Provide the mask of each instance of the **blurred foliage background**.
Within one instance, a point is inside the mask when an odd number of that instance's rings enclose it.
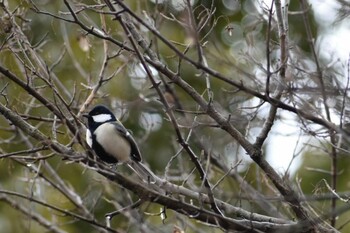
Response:
[[[103,40],[87,33],[79,25],[61,19],[72,19],[64,1],[32,1],[13,0],[0,2],[0,64],[25,81],[30,69],[23,69],[28,66],[39,74],[51,70],[46,74],[56,85],[56,89],[74,113],[78,112],[92,90],[98,83],[106,54]],[[236,81],[240,81],[249,88],[264,93],[266,78],[266,46],[269,42],[272,74],[270,92],[274,92],[279,84],[278,71],[281,63],[280,58],[279,34],[276,17],[272,18],[272,26],[268,33],[268,12],[271,6],[269,1],[238,0],[202,1],[191,1],[195,22],[203,27],[198,34],[209,67]],[[168,179],[174,183],[200,186],[201,181],[192,171],[194,165],[178,143],[174,130],[155,91],[136,56],[109,42],[107,50],[109,58],[103,77],[112,79],[102,85],[91,104],[102,104],[111,107],[126,127],[131,130],[139,145],[145,161],[155,173],[162,177],[166,166],[174,155],[180,154],[170,165]],[[349,77],[348,59],[340,56],[336,47],[327,47],[327,35],[342,28],[348,21],[348,12],[337,13],[341,9],[346,9],[347,1],[333,1],[311,1],[314,5],[330,4],[332,13],[327,22],[330,26],[326,29],[315,13],[319,8],[311,6],[307,10],[308,24],[316,50],[311,47],[305,26],[301,1],[291,1],[284,9],[288,19],[289,60],[284,82],[283,102],[324,118],[325,114],[322,105],[322,95],[317,77],[319,67],[323,75],[334,124],[342,126],[348,119],[348,106],[344,110],[343,100],[347,103],[348,97],[346,84]],[[44,177],[55,183],[62,179],[68,187],[76,193],[87,208],[102,224],[106,213],[123,207],[138,199],[135,195],[80,164],[67,161],[48,150],[38,151],[46,159],[35,159],[34,152],[0,158],[0,188],[36,198],[65,210],[74,210],[75,206]],[[319,126],[285,110],[279,110],[274,128],[264,146],[264,155],[286,180],[290,180],[304,195],[305,201],[320,214],[329,214],[331,193],[327,185],[332,184],[332,158],[329,152],[331,148],[328,131]],[[169,83],[184,111],[175,112],[185,138],[195,127],[197,138],[189,137],[189,144],[205,165],[206,159],[196,141],[200,139],[214,157],[218,158],[259,192],[287,217],[293,215],[283,208],[285,204],[265,176],[246,154],[244,150],[206,114],[201,114],[198,105],[180,88]],[[194,36],[189,27],[190,23],[186,4],[180,0],[123,1],[140,17],[187,56],[197,61],[198,55]],[[214,104],[249,141],[254,141],[268,113],[269,105],[254,96],[238,90],[224,82],[211,77],[210,81]],[[79,143],[72,143],[73,138],[64,125],[44,106],[24,90],[4,76],[0,76],[1,101],[47,135],[66,145],[71,144],[76,151],[83,151]],[[147,223],[148,229],[157,232],[171,232],[175,226],[187,232],[220,232],[220,230],[188,219],[183,215],[168,210],[164,224],[158,215],[142,213],[159,213],[160,205],[145,203],[138,210],[116,216],[110,226],[130,232],[140,232],[140,224]],[[207,98],[208,92],[205,76],[202,71],[180,58],[147,28],[136,23],[137,30],[150,42],[150,46],[169,69],[175,71],[197,91]],[[70,5],[78,12],[79,19],[90,28],[101,30],[122,43],[128,44],[126,35],[119,23],[107,14],[100,14],[102,2],[96,1],[69,1]],[[86,223],[36,204],[25,198],[13,197],[17,203],[40,214],[49,221],[67,232],[93,232],[97,229]],[[214,191],[221,199],[250,211],[265,214],[270,212],[255,204],[236,178],[226,177]],[[2,232],[46,232],[43,227],[5,202],[0,202],[0,223]],[[41,147],[40,143],[27,137],[1,116],[0,121],[1,155]],[[349,193],[348,173],[349,153],[344,142],[338,152],[336,173],[337,191],[346,199]],[[30,80],[41,94],[51,101],[62,105],[53,91],[44,80],[37,77]],[[350,232],[348,221],[350,215],[346,212],[338,217],[336,226],[341,228],[341,232]],[[226,173],[214,166],[207,175],[214,185]],[[157,69],[152,68],[153,75],[160,82],[164,77]],[[121,166],[117,169],[136,178],[129,170]],[[275,145],[282,137],[287,144]],[[347,205],[342,201],[338,200],[337,206]],[[209,12],[214,14],[204,22]],[[269,32],[271,40],[266,41]]]

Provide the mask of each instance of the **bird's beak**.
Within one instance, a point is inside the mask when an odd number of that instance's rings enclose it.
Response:
[[[81,115],[85,118],[89,118],[89,114],[85,114],[87,113]]]

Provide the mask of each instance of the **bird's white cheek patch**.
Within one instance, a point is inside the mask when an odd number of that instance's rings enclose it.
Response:
[[[86,141],[89,146],[92,147],[92,137],[91,133],[89,129],[87,129],[86,132]]]
[[[108,121],[112,119],[112,116],[109,114],[100,114],[98,115],[92,116],[92,117],[95,123],[96,122],[102,123]]]

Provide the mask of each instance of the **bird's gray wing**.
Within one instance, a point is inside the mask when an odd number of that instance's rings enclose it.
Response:
[[[114,125],[118,133],[122,135],[129,143],[131,148],[131,158],[136,161],[139,162],[143,161],[142,160],[142,157],[139,149],[135,140],[131,134],[122,124],[115,122],[113,122]]]

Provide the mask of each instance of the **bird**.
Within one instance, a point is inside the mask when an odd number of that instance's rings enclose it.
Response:
[[[114,164],[125,163],[144,181],[150,183],[155,183],[155,176],[142,162],[142,156],[135,140],[131,134],[115,116],[110,109],[103,105],[97,105],[87,114],[83,114],[83,117],[87,118],[86,142],[101,160],[109,164]]]

